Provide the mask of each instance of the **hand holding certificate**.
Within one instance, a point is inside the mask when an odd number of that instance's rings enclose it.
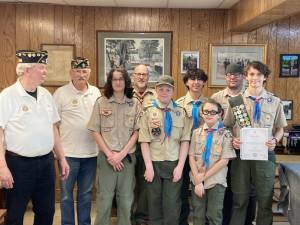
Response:
[[[242,128],[241,130],[240,137],[242,144],[241,143],[240,154],[240,158],[243,160],[268,160],[268,148],[266,144],[268,140],[268,128]]]

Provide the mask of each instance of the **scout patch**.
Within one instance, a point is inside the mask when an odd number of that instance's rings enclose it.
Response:
[[[161,123],[159,119],[157,118],[158,119],[154,118],[151,120],[150,127],[153,128],[157,128],[161,126]]]
[[[127,102],[129,107],[133,107],[134,103],[133,101],[129,101]]]
[[[156,137],[159,136],[160,136],[161,132],[161,131],[160,127],[155,127],[157,128],[152,128],[151,130],[151,134]]]
[[[100,109],[100,114],[104,116],[110,116],[112,113],[112,109],[102,109],[101,111]]]
[[[268,97],[270,98],[267,98],[267,101],[270,105],[273,101],[272,97]]]
[[[181,112],[180,111],[176,111],[176,116],[179,117],[181,116]]]
[[[27,105],[23,105],[22,107],[22,111],[25,112],[29,111],[29,107]]]
[[[244,103],[242,95],[237,95],[239,96],[232,97],[228,99],[229,103],[232,108],[233,113],[239,126],[242,127],[250,127],[251,125],[250,117],[249,116]]]
[[[74,107],[79,105],[79,101],[77,99],[73,99],[72,102],[72,106]]]

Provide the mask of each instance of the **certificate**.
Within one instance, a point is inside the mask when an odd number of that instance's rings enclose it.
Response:
[[[240,158],[243,160],[268,160],[268,148],[266,144],[268,140],[268,128],[242,128],[240,134],[241,145],[240,152]]]

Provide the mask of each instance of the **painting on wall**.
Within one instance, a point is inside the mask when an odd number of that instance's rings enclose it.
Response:
[[[109,72],[112,68],[121,67],[126,69],[131,76],[135,67],[140,64],[146,65],[149,71],[149,81],[150,85],[155,83],[160,75],[165,74],[171,75],[171,50],[172,32],[117,32],[97,31],[97,70],[98,86],[103,87],[106,81],[106,78]]]
[[[284,113],[287,120],[292,120],[293,116],[293,101],[291,100],[282,100],[281,103],[282,101]]]
[[[181,73],[184,74],[188,71],[187,70],[192,68],[195,69],[199,68],[200,62],[200,58],[199,51],[182,51],[181,54]]]
[[[280,72],[279,76],[282,77],[299,77],[299,60],[300,54],[280,54]]]

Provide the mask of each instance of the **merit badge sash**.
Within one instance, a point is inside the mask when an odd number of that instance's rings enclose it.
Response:
[[[238,122],[238,124],[241,128],[244,127],[251,127],[251,125],[250,116],[249,116],[244,103],[242,95],[240,95],[233,97],[229,98],[229,103],[231,107],[237,122]]]

